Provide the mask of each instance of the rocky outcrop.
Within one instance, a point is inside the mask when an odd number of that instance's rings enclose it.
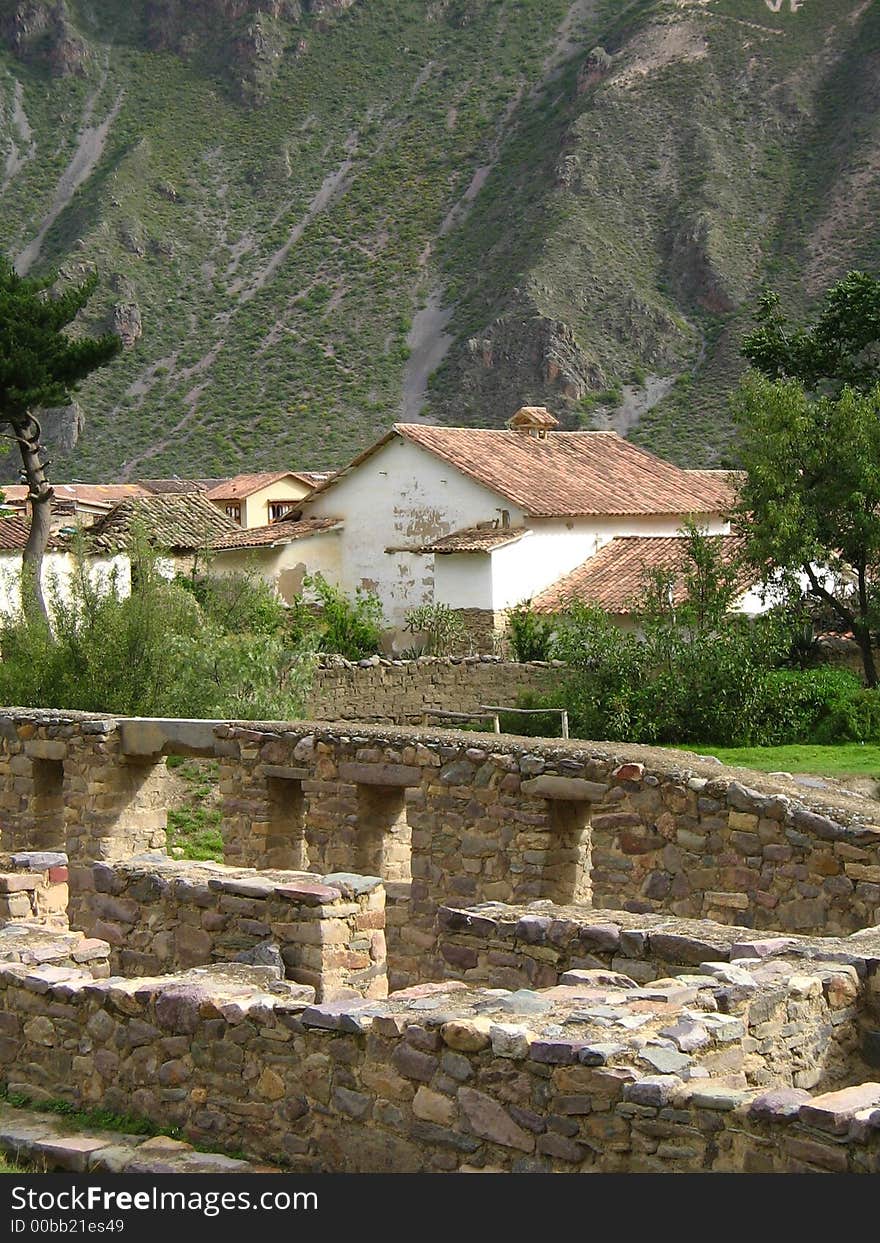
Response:
[[[18,59],[25,63],[45,68],[55,77],[64,77],[83,73],[89,54],[88,45],[75,29],[64,0],[50,3],[45,0],[22,0],[0,10],[0,39]]]
[[[42,409],[39,415],[42,432],[42,440],[49,447],[63,453],[68,453],[74,449],[85,426],[85,417],[82,408],[76,400],[68,405]]]
[[[455,378],[456,401],[475,412],[480,411],[480,423],[501,423],[510,404],[527,394],[530,401],[549,404],[564,419],[566,406],[574,404],[591,390],[605,386],[606,378],[601,369],[582,348],[570,323],[543,315],[531,299],[519,290],[512,307],[455,351],[452,360]]]
[[[673,285],[683,302],[697,306],[711,313],[728,313],[734,309],[735,301],[724,282],[724,278],[712,258],[712,240],[711,223],[704,217],[682,219],[671,239],[669,269]]]
[[[141,309],[136,302],[117,302],[112,307],[110,319],[110,330],[120,338],[125,348],[131,348],[143,334]]]
[[[274,81],[286,55],[295,58],[303,50],[302,26],[303,18],[312,17],[320,21],[352,7],[356,0],[148,0],[146,11],[147,45],[157,50],[170,50],[187,59],[202,47],[208,47],[226,72],[239,99],[249,106],[260,106],[268,100]],[[218,47],[217,30],[226,32],[225,46]]]

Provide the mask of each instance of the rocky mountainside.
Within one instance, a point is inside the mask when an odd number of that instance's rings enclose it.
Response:
[[[220,474],[289,462],[305,469],[340,465],[397,417],[497,426],[522,402],[548,404],[569,427],[613,426],[690,466],[733,461],[725,394],[741,369],[737,346],[760,283],[769,279],[798,308],[851,267],[880,267],[880,4],[856,0],[0,0],[0,243],[23,271],[102,274],[87,327],[110,326],[126,342],[123,356],[83,388],[73,420],[58,417],[53,472],[82,478]]]

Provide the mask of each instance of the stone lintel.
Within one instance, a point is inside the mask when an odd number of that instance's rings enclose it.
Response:
[[[32,759],[39,759],[59,761],[65,759],[67,754],[67,745],[63,741],[34,739],[24,742],[24,748],[25,754]]]
[[[597,802],[603,800],[609,789],[609,785],[580,778],[571,778],[545,774],[522,782],[520,788],[523,794],[533,797],[539,797],[551,800]]]
[[[263,772],[266,777],[273,777],[288,780],[305,780],[311,778],[311,771],[307,768],[273,764],[263,764]]]
[[[420,786],[424,770],[415,766],[390,763],[340,763],[338,772],[339,780],[345,783],[394,787]]]
[[[120,721],[121,752],[125,755],[135,757],[157,757],[161,755],[176,754],[214,758],[215,728],[218,722],[205,720],[185,720],[150,718],[131,718]]]

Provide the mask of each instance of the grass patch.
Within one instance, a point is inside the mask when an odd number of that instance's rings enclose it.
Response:
[[[214,803],[219,775],[219,765],[214,761],[194,761],[179,757],[169,757],[168,765],[187,785],[184,801],[180,806],[169,810],[167,824],[168,850],[174,857],[196,861],[205,860],[223,861],[223,844],[220,826],[222,817],[219,808]]]
[[[64,1117],[76,1129],[93,1129],[140,1136],[153,1136],[162,1135],[174,1138],[181,1138],[180,1128],[158,1128],[143,1118],[102,1109],[82,1109],[64,1100],[36,1101],[21,1093],[11,1092],[4,1088],[0,1092],[0,1099],[12,1107]]]
[[[696,744],[682,745],[681,749],[714,756],[727,765],[746,767],[766,772],[784,771],[793,773],[797,772],[829,777],[840,776],[880,776],[880,744],[847,743],[834,746],[804,744],[770,747],[721,748]]]

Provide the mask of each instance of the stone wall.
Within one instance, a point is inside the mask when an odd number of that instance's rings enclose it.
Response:
[[[652,751],[644,763],[593,745],[421,730],[396,730],[293,727],[273,733],[222,725],[217,730],[225,798],[224,834],[227,858],[256,866],[296,862],[319,871],[370,870],[390,881],[406,880],[402,860],[409,833],[412,915],[426,932],[436,906],[448,900],[590,902],[637,911],[654,911],[757,928],[841,934],[880,923],[880,827],[866,822],[867,802],[837,809],[818,795],[803,803],[803,793],[779,793],[767,779],[755,790],[716,765],[691,766],[679,753]],[[290,783],[290,860],[276,855],[283,825],[272,780]]]
[[[685,976],[637,989],[631,980],[582,979],[541,993],[474,990],[459,984],[424,986],[382,1001],[310,1004],[310,989],[273,978],[269,969],[200,968],[177,977],[99,980],[84,972],[0,964],[0,1057],[11,1092],[137,1114],[162,1127],[179,1126],[187,1139],[286,1164],[294,1170],[396,1172],[473,1170],[537,1172],[880,1171],[880,1083],[857,1081],[862,1069],[852,1061],[852,1030],[870,987],[849,964],[778,961],[754,965],[735,984],[711,974]],[[789,1034],[805,1028],[816,1034],[808,1056],[824,1071],[816,1094],[791,1086],[806,1049]]]
[[[395,724],[419,724],[429,709],[466,713],[479,712],[483,704],[515,706],[520,695],[527,693],[546,693],[559,679],[559,667],[541,663],[519,663],[486,656],[469,656],[452,659],[423,657],[413,661],[381,660],[377,657],[362,665],[341,663],[318,669],[307,705],[307,714],[314,720],[354,720]]]
[[[86,937],[82,932],[48,928],[37,924],[14,923],[0,927],[0,963],[17,963],[30,970],[38,969],[43,973],[41,978],[57,981],[71,971],[85,973],[94,978],[106,978],[110,976],[110,946],[106,941]]]
[[[854,968],[863,980],[873,975],[880,960],[880,929],[871,929],[840,938],[821,938],[793,935],[757,935],[750,929],[704,921],[574,906],[559,907],[543,902],[520,907],[491,902],[467,908],[443,907],[438,910],[436,940],[424,969],[427,977],[509,988],[553,988],[563,977],[598,971],[622,973],[643,984],[662,975],[688,974],[702,964],[733,964],[732,980],[746,961],[782,955],[789,959],[833,958]],[[880,1029],[866,1024],[863,1031],[865,1044],[875,1051],[870,1056],[880,1066]]]
[[[830,791],[806,790],[755,774],[735,773],[683,753],[578,741],[542,740],[424,728],[296,722],[262,725],[175,721],[126,721],[21,711],[0,719],[0,800],[4,848],[13,849],[48,831],[29,803],[34,767],[51,749],[62,789],[61,807],[52,812],[51,838],[69,857],[71,901],[89,888],[93,863],[119,861],[163,845],[168,790],[164,756],[173,752],[220,758],[225,861],[231,866],[374,875],[395,886],[410,886],[406,915],[396,894],[394,928],[409,938],[405,953],[418,960],[439,905],[490,901],[584,903],[789,932],[845,934],[880,923],[880,827],[869,820],[876,804]]]
[[[167,799],[164,758],[144,760],[123,755],[116,720],[82,713],[15,710],[0,717],[0,816],[2,820],[2,850],[9,851],[57,850],[67,852],[72,872],[84,861],[121,858],[148,849],[164,849]]]
[[[66,853],[49,851],[23,851],[12,854],[0,855],[0,926],[11,921],[24,919],[30,923],[63,929],[68,927],[68,861]]]
[[[312,986],[320,1000],[356,996],[374,998],[388,995],[384,925],[385,892],[378,878],[346,875],[319,877],[307,873],[247,871],[210,863],[181,862],[151,856],[122,863],[93,865],[90,888],[81,890],[71,918],[89,935],[110,942],[112,971],[129,976],[175,972],[202,965],[238,960],[281,963],[287,979]]]

